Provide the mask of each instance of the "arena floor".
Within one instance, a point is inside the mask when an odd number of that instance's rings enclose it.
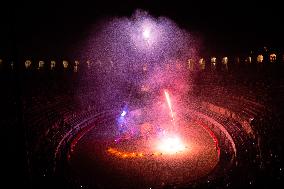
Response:
[[[190,185],[192,182],[203,178],[211,172],[217,164],[219,160],[218,147],[211,133],[205,128],[192,120],[179,120],[179,128],[177,133],[185,146],[184,150],[171,154],[164,153],[156,149],[159,140],[157,136],[152,134],[148,134],[144,136],[135,137],[131,136],[124,136],[117,141],[115,131],[114,120],[109,120],[100,124],[96,125],[82,136],[76,143],[68,160],[67,166],[65,171],[70,179],[79,183],[90,186],[112,188],[135,187],[139,186],[144,187],[159,187],[175,185],[175,186],[182,185],[180,186]]]

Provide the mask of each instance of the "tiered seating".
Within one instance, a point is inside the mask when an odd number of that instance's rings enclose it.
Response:
[[[279,103],[283,103],[284,89],[284,85],[273,84],[272,82],[278,82],[270,78],[253,77],[249,75],[245,78],[243,75],[235,76],[230,75],[218,77],[218,75],[210,74],[201,76],[195,91],[198,97],[194,96],[189,97],[194,100],[208,102],[222,108],[213,111],[207,108],[198,106],[198,102],[190,108],[195,108],[199,111],[215,120],[224,126],[232,137],[237,146],[238,152],[238,162],[244,166],[256,161],[257,155],[256,149],[259,145],[257,141],[260,138],[253,138],[246,134],[249,132],[243,126],[248,123],[258,135],[269,137],[270,131],[273,126],[277,125],[271,116],[265,124],[262,121],[271,115],[267,114],[270,110],[270,102]],[[42,170],[53,164],[53,154],[58,144],[66,134],[73,128],[89,117],[97,112],[101,112],[105,107],[100,106],[103,102],[96,100],[96,89],[89,86],[88,83],[83,82],[79,89],[74,89],[78,102],[70,95],[70,91],[65,91],[61,89],[61,92],[57,92],[62,84],[57,85],[50,91],[36,88],[36,92],[31,92],[25,96],[23,115],[27,133],[28,145],[31,155],[34,161],[32,161],[33,167],[40,169],[40,175]],[[283,116],[283,109],[279,108],[277,113]],[[278,100],[271,99],[271,95]],[[279,82],[283,84],[283,80]]]
[[[245,135],[241,125],[237,122],[233,120],[226,117],[224,117],[221,115],[213,112],[201,107],[199,110],[200,111],[206,115],[214,119],[218,122],[222,124],[227,130],[230,133],[234,140],[238,141],[242,141],[238,144],[244,144],[244,141],[246,141],[248,137]]]

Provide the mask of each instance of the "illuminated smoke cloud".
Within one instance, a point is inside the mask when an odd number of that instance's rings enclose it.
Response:
[[[126,101],[132,91],[138,91],[145,86],[151,91],[156,91],[160,88],[171,87],[180,94],[188,92],[188,83],[187,62],[189,58],[195,58],[198,52],[197,43],[194,36],[191,35],[186,31],[178,27],[174,22],[167,18],[163,17],[154,18],[144,11],[138,10],[129,18],[125,17],[108,19],[100,22],[90,29],[90,33],[83,45],[84,47],[81,53],[82,58],[89,59],[92,63],[92,71],[86,72],[84,83],[88,83],[90,90],[96,90],[95,98],[102,103],[115,102]],[[148,70],[143,72],[143,68]]]

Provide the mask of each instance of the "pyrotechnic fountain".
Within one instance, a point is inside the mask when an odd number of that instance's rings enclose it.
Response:
[[[169,109],[171,118],[171,125],[169,125],[168,132],[161,138],[159,143],[158,148],[161,152],[161,153],[172,154],[184,151],[186,148],[177,134],[177,126],[175,123],[175,121],[174,114],[170,97],[169,93],[166,89],[164,92]]]
[[[87,129],[81,129],[71,143],[68,155],[68,170],[82,182],[91,185],[95,183],[100,183],[106,186],[117,188],[121,187],[154,186],[162,187],[166,185],[186,185],[205,176],[211,172],[219,161],[218,142],[214,134],[203,122],[197,121],[195,114],[182,100],[173,101],[173,98],[178,99],[176,94],[186,94],[188,90],[188,81],[183,78],[188,77],[185,67],[177,67],[180,61],[185,61],[188,54],[193,52],[189,42],[189,35],[170,21],[164,18],[156,20],[147,15],[143,14],[132,20],[115,20],[107,25],[92,43],[91,49],[94,50],[93,56],[94,62],[107,57],[118,61],[114,64],[115,73],[110,71],[93,69],[98,76],[104,75],[103,79],[97,76],[95,81],[92,75],[87,75],[87,80],[96,84],[94,98],[99,99],[105,109],[112,109],[93,117],[88,120]],[[146,63],[151,69],[146,71],[140,67]],[[116,104],[120,104],[127,99],[122,108],[117,108]],[[125,74],[125,67],[130,67],[131,64],[131,70]],[[184,53],[184,57],[179,56],[180,52]],[[123,94],[129,88],[130,93]],[[89,175],[94,175],[89,181]],[[119,26],[122,31],[115,29]],[[130,34],[125,37],[125,32]],[[169,64],[171,69],[166,69]],[[78,172],[73,170],[83,170]]]
[[[168,185],[184,186],[200,178],[205,176],[215,167],[218,162],[219,156],[214,134],[210,133],[191,117],[191,113],[187,112],[185,113],[173,111],[174,107],[168,90],[164,90],[160,101],[151,105],[136,109],[125,106],[117,112],[109,112],[102,117],[95,118],[90,128],[82,132],[77,139],[72,142],[68,161],[72,172],[77,169],[84,170],[83,173],[78,173],[80,181],[92,185],[94,181],[87,181],[88,175],[94,175],[95,183],[99,182],[106,186],[115,188],[126,187],[161,187]]]
[[[129,152],[122,153],[123,150],[119,150],[115,147],[109,147],[108,151],[109,153],[118,157],[124,158],[128,157],[132,158],[137,157],[141,157],[147,155],[152,155],[175,154],[183,151],[187,148],[182,142],[180,138],[177,133],[177,130],[175,122],[174,114],[170,97],[169,93],[166,89],[164,92],[166,101],[169,109],[170,115],[170,124],[167,119],[163,119],[161,115],[157,115],[158,119],[165,120],[163,121],[157,122],[157,120],[152,120],[150,121],[142,118],[146,116],[141,113],[135,116],[135,113],[128,113],[125,107],[122,111],[117,120],[117,123],[119,132],[118,136],[115,140],[116,144],[119,142],[127,140],[127,141],[131,140],[142,144],[136,146],[136,148],[146,145],[147,147],[141,151]],[[155,107],[147,107],[141,112],[145,111],[150,112],[159,112],[163,111],[154,106]],[[143,121],[138,123],[133,120],[136,119]],[[131,115],[127,118],[127,114]]]

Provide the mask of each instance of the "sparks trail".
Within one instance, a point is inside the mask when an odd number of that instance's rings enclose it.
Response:
[[[171,120],[175,126],[174,114],[173,113],[172,106],[169,94],[165,89],[164,93],[165,93],[166,100],[170,110],[172,120]]]

